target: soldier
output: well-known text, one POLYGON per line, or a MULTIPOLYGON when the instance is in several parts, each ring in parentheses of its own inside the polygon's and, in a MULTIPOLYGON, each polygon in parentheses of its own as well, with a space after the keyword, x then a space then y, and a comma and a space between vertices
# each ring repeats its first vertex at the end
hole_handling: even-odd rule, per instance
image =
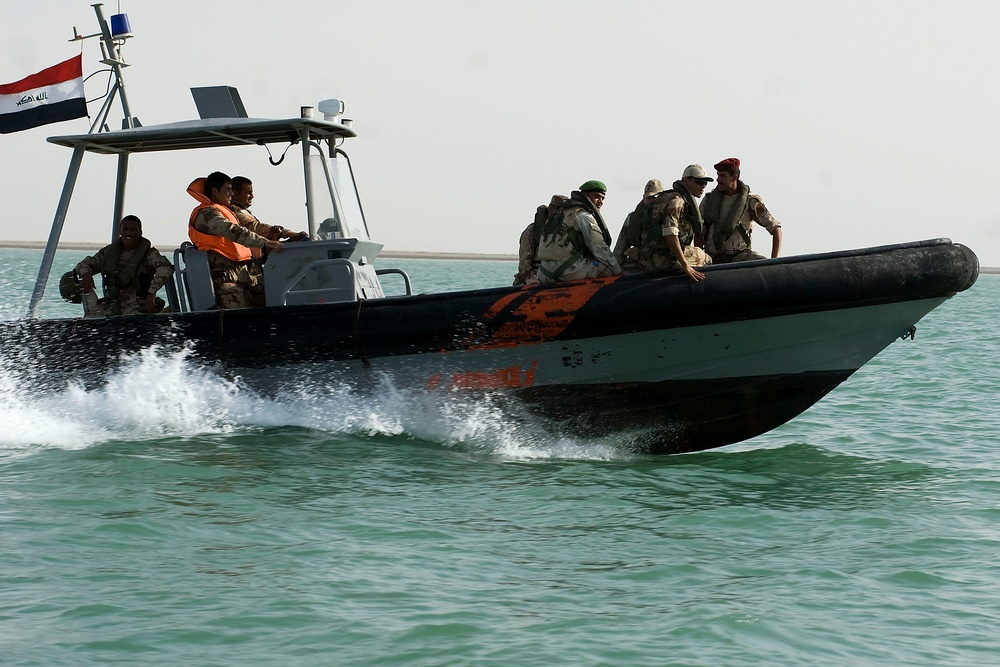
POLYGON ((280 253, 283 249, 282 243, 257 234, 247 228, 240 225, 235 215, 229 208, 233 194, 232 180, 222 172, 214 172, 206 178, 196 179, 188 188, 188 193, 201 203, 191 213, 189 224, 189 237, 198 249, 208 251, 208 260, 218 307, 224 309, 263 306, 265 302, 263 276, 260 266, 254 260, 250 248, 266 248, 280 253))
POLYGON ((88 302, 87 315, 127 315, 158 312, 165 304, 155 296, 157 292, 173 275, 173 265, 155 249, 142 235, 141 220, 135 215, 126 215, 120 222, 118 240, 84 259, 74 268, 80 279, 80 287, 88 302), (94 273, 103 275, 106 297, 98 300, 94 294, 95 288, 94 273))
POLYGON ((518 271, 514 279, 513 286, 538 283, 536 275, 540 262, 537 257, 537 251, 542 231, 546 221, 559 204, 568 199, 565 195, 553 195, 548 205, 541 205, 536 210, 534 221, 527 226, 519 238, 519 260, 518 271))
POLYGON ((643 197, 632 213, 626 216, 623 226, 616 243, 613 253, 624 273, 636 273, 641 271, 641 266, 638 262, 639 233, 644 219, 649 213, 648 205, 658 193, 662 192, 664 188, 661 181, 657 179, 650 179, 644 189, 643 197))
POLYGON ((763 256, 751 250, 751 239, 752 223, 757 222, 772 235, 771 258, 779 257, 782 240, 781 224, 772 216, 758 196, 750 193, 750 188, 740 180, 740 159, 728 158, 714 165, 718 176, 718 186, 705 196, 701 204, 701 210, 706 226, 705 239, 707 252, 715 263, 725 263, 763 259, 763 256))
POLYGON ((695 282, 702 280, 706 276, 694 268, 711 264, 711 260, 701 247, 702 242, 703 223, 695 198, 701 197, 708 183, 713 181, 700 165, 694 164, 686 167, 680 180, 673 183, 671 188, 657 195, 647 206, 649 219, 641 221, 639 233, 633 235, 639 238, 638 250, 639 262, 644 272, 682 270, 695 282))
POLYGON ((545 224, 540 241, 537 254, 540 264, 536 277, 541 282, 556 282, 617 275, 622 272, 609 247, 611 238, 599 210, 603 204, 607 189, 603 182, 592 180, 580 185, 580 190, 572 192, 568 200, 561 203, 545 224))
POLYGON ((276 241, 286 240, 291 241, 300 241, 308 239, 308 232, 293 232, 281 226, 268 225, 260 221, 249 210, 254 198, 253 185, 249 178, 237 176, 232 179, 233 192, 231 203, 229 207, 236 217, 240 225, 263 237, 276 241))

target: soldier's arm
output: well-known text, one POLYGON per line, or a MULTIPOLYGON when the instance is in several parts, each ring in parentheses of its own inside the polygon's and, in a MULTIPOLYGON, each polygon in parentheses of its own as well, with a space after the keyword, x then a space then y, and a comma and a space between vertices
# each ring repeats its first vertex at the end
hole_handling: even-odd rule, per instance
POLYGON ((95 288, 94 278, 94 274, 100 273, 108 247, 100 249, 94 256, 86 257, 76 265, 75 270, 80 277, 82 292, 88 293, 95 288))
POLYGON ((672 197, 665 203, 666 209, 662 226, 662 235, 665 239, 668 236, 678 237, 680 233, 680 220, 685 203, 684 199, 681 196, 677 195, 672 197))
POLYGON ((155 248, 150 248, 145 259, 147 267, 152 276, 148 292, 153 295, 161 289, 172 276, 174 269, 173 265, 155 248))
POLYGON ((249 214, 242 209, 234 207, 231 210, 241 226, 251 231, 260 236, 274 240, 277 240, 277 235, 272 227, 261 222, 255 217, 249 214))
POLYGON ((767 230, 772 236, 771 258, 775 258, 779 256, 782 242, 782 226, 780 222, 775 219, 758 196, 752 196, 750 200, 751 218, 767 230))
POLYGON ((628 243, 627 232, 631 213, 626 216, 626 217, 616 242, 613 252, 613 254, 616 260, 620 265, 624 263, 626 250, 630 247, 628 243))
POLYGON ((582 235, 585 243, 596 261, 603 266, 601 275, 617 275, 621 273, 621 267, 608 246, 605 242, 603 235, 600 231, 595 220, 588 214, 581 211, 575 219, 575 225, 582 235))
POLYGON ((693 281, 697 282, 704 279, 704 274, 698 271, 689 265, 684 257, 683 250, 680 244, 678 235, 670 235, 665 238, 667 246, 677 261, 681 268, 693 281))
MULTIPOLYGON (((705 234, 706 230, 703 228, 702 232, 695 232, 694 244, 698 247, 704 249, 706 244, 705 234)), ((705 221, 706 203, 712 193, 708 192, 701 200, 699 204, 699 211, 703 220, 705 228, 707 226, 707 221, 705 221)))
POLYGON ((235 208, 231 209, 241 225, 257 234, 266 238, 272 241, 279 241, 283 238, 296 241, 304 240, 308 238, 308 233, 304 232, 294 232, 279 225, 270 225, 262 222, 254 216, 241 209, 235 208))
POLYGON ((519 238, 519 256, 518 275, 522 280, 526 280, 529 274, 532 273, 532 265, 537 249, 533 247, 533 232, 535 223, 530 223, 524 230, 519 238))
POLYGON ((668 248, 681 268, 693 281, 697 282, 704 279, 704 274, 691 267, 685 259, 679 237, 679 225, 685 202, 682 197, 675 197, 668 202, 666 221, 663 225, 664 240, 668 248))
POLYGON ((772 244, 771 257, 776 258, 779 256, 782 242, 782 228, 779 226, 772 230, 772 244))
POLYGON ((213 207, 207 207, 199 211, 193 223, 194 228, 203 233, 223 237, 246 247, 257 248, 272 247, 276 243, 240 225, 231 223, 223 214, 213 207))

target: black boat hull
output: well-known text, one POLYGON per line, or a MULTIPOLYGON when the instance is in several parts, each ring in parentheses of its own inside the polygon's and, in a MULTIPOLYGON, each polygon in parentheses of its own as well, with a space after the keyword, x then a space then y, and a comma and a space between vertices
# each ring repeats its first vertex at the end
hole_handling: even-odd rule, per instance
POLYGON ((98 381, 125 353, 157 344, 168 349, 190 346, 198 359, 244 375, 268 390, 306 379, 373 387, 386 373, 399 385, 430 391, 499 391, 531 407, 562 432, 590 435, 629 434, 639 450, 655 454, 694 451, 741 441, 772 429, 808 408, 895 339, 906 335, 919 319, 950 296, 971 286, 978 275, 978 260, 969 248, 942 239, 879 248, 707 267, 705 280, 696 284, 680 274, 636 275, 528 288, 502 288, 306 306, 74 320, 29 320, 2 324, 5 359, 41 360, 37 382, 98 381))

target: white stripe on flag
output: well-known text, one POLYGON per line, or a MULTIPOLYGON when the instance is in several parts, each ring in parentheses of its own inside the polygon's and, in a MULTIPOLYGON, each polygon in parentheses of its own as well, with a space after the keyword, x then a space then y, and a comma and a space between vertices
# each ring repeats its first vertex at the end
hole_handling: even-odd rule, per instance
POLYGON ((40 87, 14 94, 0 95, 0 114, 14 113, 37 108, 41 106, 84 97, 83 81, 81 77, 50 85, 40 87))
POLYGON ((87 116, 87 108, 83 86, 82 67, 82 54, 9 84, 0 84, 0 133, 7 134, 45 125, 87 116))

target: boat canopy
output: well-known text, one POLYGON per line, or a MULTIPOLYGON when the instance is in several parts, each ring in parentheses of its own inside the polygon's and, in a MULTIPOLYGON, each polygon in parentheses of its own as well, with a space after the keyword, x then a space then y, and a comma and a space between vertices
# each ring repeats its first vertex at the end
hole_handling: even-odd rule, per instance
MULTIPOLYGON (((303 167, 308 231, 311 238, 353 238, 367 242, 369 235, 347 155, 337 147, 338 140, 356 137, 356 133, 345 123, 311 117, 284 119, 234 118, 210 118, 147 126, 137 126, 114 131, 48 137, 48 142, 73 149, 73 154, 28 310, 28 317, 35 317, 48 279, 83 157, 87 153, 118 156, 118 174, 112 225, 115 229, 123 213, 129 156, 136 153, 262 145, 274 143, 301 144, 303 152, 303 167), (329 163, 324 156, 323 142, 329 143, 329 163)), ((367 260, 371 261, 382 247, 369 244, 367 260)))
POLYGON ((355 131, 343 124, 315 118, 269 119, 212 118, 132 128, 108 132, 48 137, 50 143, 72 148, 82 148, 88 152, 100 154, 120 154, 268 144, 273 143, 294 143, 300 140, 303 130, 307 130, 310 139, 317 140, 351 138, 356 137, 355 131))
MULTIPOLYGON (((93 6, 102 32, 87 36, 76 35, 72 41, 100 36, 104 64, 112 67, 113 83, 88 133, 48 137, 50 143, 71 148, 73 152, 29 306, 28 318, 36 317, 54 259, 84 156, 88 153, 116 156, 118 164, 111 238, 115 237, 124 210, 129 158, 134 153, 184 151, 195 149, 277 144, 301 145, 306 212, 309 236, 315 240, 351 240, 363 250, 366 264, 373 260, 382 246, 371 243, 348 155, 338 147, 343 139, 357 137, 348 120, 337 121, 345 106, 338 98, 320 101, 319 110, 325 115, 322 119, 312 116, 312 107, 301 107, 301 117, 281 119, 246 118, 241 103, 232 105, 236 115, 215 115, 221 105, 211 98, 207 114, 198 100, 221 92, 230 95, 230 102, 239 101, 236 90, 191 89, 203 119, 144 126, 132 114, 125 92, 122 71, 126 64, 120 53, 126 39, 112 30, 99 3, 93 6), (121 102, 123 114, 122 130, 104 132, 112 101, 117 98, 121 102)), ((277 162, 271 157, 271 163, 278 166, 284 158, 283 152, 277 162)), ((370 277, 377 283, 376 273, 370 277)))

